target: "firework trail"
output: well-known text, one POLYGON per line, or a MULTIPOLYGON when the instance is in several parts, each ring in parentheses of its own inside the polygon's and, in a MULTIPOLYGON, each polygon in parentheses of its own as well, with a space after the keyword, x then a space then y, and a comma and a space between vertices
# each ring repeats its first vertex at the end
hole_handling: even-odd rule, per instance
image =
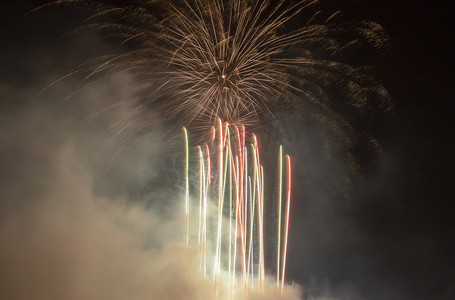
MULTIPOLYGON (((146 83, 145 95, 135 111, 127 117, 126 124, 119 132, 140 131, 144 128, 134 122, 134 114, 139 114, 150 107, 161 112, 176 127, 185 126, 203 136, 211 129, 211 140, 198 146, 197 152, 199 171, 195 172, 190 158, 192 149, 188 133, 185 128, 185 232, 187 245, 197 242, 199 263, 203 274, 212 280, 217 296, 222 288, 221 280, 227 271, 229 286, 227 295, 236 294, 239 286, 244 294, 251 290, 263 290, 265 281, 264 226, 264 175, 257 139, 254 134, 248 146, 245 126, 252 127, 276 118, 275 114, 284 112, 291 118, 318 120, 327 130, 327 138, 333 138, 351 148, 359 129, 342 112, 362 117, 376 106, 387 112, 391 106, 388 94, 364 68, 357 68, 334 59, 344 50, 365 43, 380 50, 388 42, 381 26, 371 22, 357 22, 342 27, 331 22, 336 18, 336 13, 317 25, 317 0, 285 1, 235 0, 130 0, 127 5, 114 7, 93 1, 77 0, 62 0, 53 2, 47 6, 80 3, 94 6, 97 10, 77 31, 94 29, 123 44, 127 50, 121 53, 96 58, 78 67, 70 75, 83 75, 85 82, 97 80, 121 71, 130 72, 146 83), (212 224, 211 199, 217 199, 215 213, 216 223, 212 224), (198 173, 198 184, 193 184, 190 179, 193 173, 198 173), (310 13, 303 24, 297 17, 304 16, 307 9, 310 13), (352 32, 354 37, 346 41, 346 32, 352 32), (192 209, 194 202, 199 203, 195 214, 192 209), (340 98, 330 102, 332 93, 340 98), (337 35, 345 42, 337 42, 337 35), (328 57, 321 60, 321 53, 328 57)), ((283 294, 284 288, 291 205, 291 157, 284 155, 280 146, 279 159, 277 214, 276 284, 283 294)), ((372 145, 378 145, 373 137, 367 136, 372 145)))
MULTIPOLYGON (((264 228, 265 218, 264 169, 261 163, 258 141, 254 134, 248 140, 245 127, 224 123, 219 119, 218 129, 208 142, 197 148, 199 171, 189 171, 185 167, 185 220, 186 242, 192 244, 197 243, 198 257, 202 273, 212 280, 216 295, 220 295, 220 291, 229 297, 240 294, 246 297, 249 292, 263 292, 266 279, 265 268, 266 264, 264 228), (198 174, 196 184, 191 184, 194 188, 190 191, 189 174, 198 174), (193 221, 189 222, 189 207, 194 207, 198 205, 193 221), (207 227, 217 229, 208 232, 207 227), (229 278, 221 283, 222 277, 229 278), (209 205, 216 208, 208 210, 209 205), (196 200, 189 200, 190 195, 196 200), (209 219, 215 220, 211 225, 209 219), (251 141, 248 146, 247 140, 251 141)), ((276 275, 276 282, 282 297, 284 292, 286 259, 289 232, 291 191, 291 177, 292 169, 290 157, 286 154, 286 188, 285 192, 286 212, 282 218, 283 155, 281 146, 279 156, 279 193, 277 203, 279 208, 277 217, 278 231, 276 243, 277 258, 276 275), (284 237, 282 241, 282 219, 284 220, 283 229, 284 237)), ((185 145, 185 164, 187 167, 190 156, 187 131, 184 127, 185 145)))

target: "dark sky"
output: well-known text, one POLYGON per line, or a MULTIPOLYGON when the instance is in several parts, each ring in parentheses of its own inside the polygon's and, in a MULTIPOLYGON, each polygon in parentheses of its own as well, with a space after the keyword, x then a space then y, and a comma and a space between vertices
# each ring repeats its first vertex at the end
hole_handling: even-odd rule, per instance
POLYGON ((451 102, 453 98, 453 65, 450 58, 454 51, 452 13, 454 8, 446 2, 416 1, 375 1, 376 5, 366 4, 372 1, 364 1, 355 14, 364 14, 384 26, 391 35, 393 48, 392 57, 383 65, 378 67, 381 79, 390 92, 396 107, 396 127, 390 132, 384 147, 391 152, 398 164, 390 175, 394 179, 378 189, 373 201, 374 213, 368 216, 372 235, 378 234, 380 242, 378 263, 384 277, 402 283, 412 294, 414 299, 449 299, 454 297, 453 284, 455 277, 452 267, 454 262, 450 254, 454 252, 450 245, 454 235, 453 194, 452 181, 454 177, 453 169, 454 161, 453 149, 454 107, 451 102), (377 227, 379 222, 383 226, 382 230, 377 227))
POLYGON ((388 88, 396 108, 396 123, 393 129, 387 132, 384 142, 385 153, 391 155, 394 161, 392 169, 385 172, 388 178, 369 195, 365 205, 359 210, 361 227, 368 228, 372 240, 380 281, 392 281, 407 290, 407 297, 414 299, 450 299, 455 296, 453 286, 455 275, 453 270, 454 260, 450 257, 454 250, 450 245, 455 233, 453 195, 454 162, 453 145, 454 114, 455 106, 451 103, 454 95, 452 87, 454 71, 451 57, 454 52, 453 33, 453 6, 443 1, 358 1, 353 10, 345 12, 354 16, 376 21, 384 26, 390 35, 393 49, 391 56, 376 66, 380 80, 388 88))
MULTIPOLYGON (((365 299, 429 299, 455 299, 455 269, 454 248, 450 245, 455 233, 453 195, 454 164, 453 133, 454 128, 453 79, 455 74, 452 56, 455 52, 453 38, 453 9, 448 1, 328 1, 322 1, 326 9, 343 10, 345 20, 370 20, 380 23, 390 35, 392 48, 391 53, 374 61, 378 79, 388 89, 397 111, 393 121, 375 132, 383 146, 384 157, 379 163, 366 169, 364 182, 356 186, 352 198, 353 205, 334 224, 339 225, 347 220, 361 233, 353 241, 340 237, 313 249, 321 249, 320 256, 309 259, 299 258, 297 265, 288 267, 292 276, 306 284, 311 276, 328 281, 334 290, 346 284, 353 285, 365 299)), ((0 81, 10 86, 23 87, 29 97, 39 92, 40 86, 34 81, 46 82, 42 77, 56 78, 56 74, 47 74, 46 69, 60 69, 63 74, 79 63, 103 50, 101 45, 91 49, 90 40, 67 60, 61 57, 62 51, 71 51, 71 41, 56 41, 59 35, 75 27, 83 15, 63 9, 64 13, 42 12, 21 18, 19 17, 43 1, 24 1, 2 3, 0 15, 0 81)), ((0 89, 2 110, 8 110, 24 101, 0 89)), ((289 255, 297 257, 313 252, 294 248, 289 255)), ((347 234, 343 230, 331 234, 347 234)), ((320 227, 329 230, 334 227, 320 227)))

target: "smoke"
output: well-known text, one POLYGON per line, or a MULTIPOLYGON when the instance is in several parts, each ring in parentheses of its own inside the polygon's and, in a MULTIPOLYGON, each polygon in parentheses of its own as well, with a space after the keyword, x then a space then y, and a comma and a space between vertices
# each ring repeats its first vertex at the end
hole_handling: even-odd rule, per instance
MULTIPOLYGON (((50 98, 60 99, 70 93, 72 82, 58 89, 55 95, 45 95, 48 99, 23 102, 5 109, 1 114, 2 125, 0 131, 1 167, 0 250, 0 299, 215 299, 211 281, 200 275, 197 259, 197 250, 182 243, 183 226, 182 191, 177 184, 160 185, 167 169, 162 162, 168 152, 165 131, 158 117, 151 112, 146 115, 151 126, 146 135, 136 136, 127 146, 117 131, 135 108, 134 103, 112 106, 112 94, 122 95, 122 88, 130 89, 134 80, 125 73, 98 84, 67 102, 60 102, 50 98)), ((279 289, 267 285, 265 294, 250 294, 249 299, 279 299, 279 289)), ((19 98, 27 93, 3 84, 3 95, 15 94, 19 98)), ((285 299, 298 299, 298 289, 287 288, 285 299)))
MULTIPOLYGON (((130 95, 140 88, 137 81, 126 73, 97 83, 70 99, 63 100, 73 93, 79 83, 74 78, 70 78, 48 90, 35 100, 31 100, 46 85, 88 59, 110 51, 111 47, 90 34, 59 42, 59 49, 54 49, 58 36, 73 29, 81 20, 73 10, 75 21, 60 21, 68 28, 58 28, 53 20, 50 25, 40 20, 23 27, 24 40, 19 43, 21 51, 5 48, 0 50, 7 64, 0 72, 0 93, 2 107, 0 120, 0 299, 215 299, 211 281, 201 277, 197 263, 197 249, 183 246, 183 183, 174 173, 175 163, 170 155, 175 149, 175 141, 169 141, 168 128, 157 113, 146 110, 134 123, 148 128, 140 133, 133 128, 134 135, 125 134, 125 125, 132 124, 131 113, 138 108, 130 95), (41 46, 33 35, 45 40, 41 46), (48 70, 56 65, 57 71, 48 70)), ((338 200, 327 182, 337 182, 345 163, 339 154, 331 158, 319 153, 306 156, 311 146, 320 144, 321 130, 306 126, 306 130, 314 134, 305 139, 298 135, 285 146, 296 161, 295 177, 298 181, 294 188, 293 208, 296 213, 291 218, 288 278, 298 280, 304 287, 286 287, 286 299, 330 300, 337 299, 366 299, 355 292, 362 285, 369 292, 361 291, 369 299, 393 299, 388 293, 377 293, 382 287, 374 287, 368 255, 351 245, 364 244, 365 233, 343 213, 345 202, 338 200), (330 282, 320 280, 330 276, 330 282), (313 275, 318 279, 308 282, 313 275)), ((279 292, 271 282, 262 295, 248 294, 249 299, 268 300, 279 299, 279 292)))

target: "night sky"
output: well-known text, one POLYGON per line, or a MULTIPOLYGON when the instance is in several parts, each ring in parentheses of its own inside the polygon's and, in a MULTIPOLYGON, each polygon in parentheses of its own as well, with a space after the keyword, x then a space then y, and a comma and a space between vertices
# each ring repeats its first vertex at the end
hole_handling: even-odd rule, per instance
MULTIPOLYGON (((354 0, 332 1, 327 0, 321 2, 324 10, 343 10, 342 20, 370 20, 381 24, 390 36, 391 52, 368 60, 376 69, 377 78, 389 91, 395 107, 395 115, 371 129, 382 145, 383 155, 375 163, 362 166, 362 177, 354 180, 348 199, 333 198, 337 203, 326 202, 318 206, 301 204, 298 218, 312 217, 308 215, 314 212, 321 221, 313 228, 317 234, 311 234, 312 228, 300 228, 291 233, 290 258, 289 277, 297 283, 316 289, 328 289, 327 299, 379 299, 384 300, 455 299, 455 250, 451 244, 455 233, 453 195, 454 163, 453 135, 454 125, 453 85, 454 69, 452 56, 455 51, 453 37, 453 9, 448 1, 370 1, 354 0)), ((0 8, 0 101, 1 116, 15 113, 30 104, 31 99, 45 86, 87 59, 104 52, 112 46, 93 41, 94 35, 77 36, 58 40, 61 35, 76 27, 89 12, 63 8, 23 15, 44 1, 22 1, 3 2, 0 8)), ((25 149, 18 152, 0 152, 1 177, 6 185, 13 166, 10 162, 25 149)), ((15 206, 6 194, 0 198, 0 227, 3 219, 2 211, 15 206)), ((302 220, 294 223, 303 226, 313 224, 302 220)), ((1 131, 3 139, 7 141, 7 132, 1 131)), ((0 299, 8 299, 2 297, 2 284, 0 281, 0 299)), ((329 194, 322 192, 323 197, 330 198, 329 194)), ((2 139, 2 147, 8 146, 2 139)))

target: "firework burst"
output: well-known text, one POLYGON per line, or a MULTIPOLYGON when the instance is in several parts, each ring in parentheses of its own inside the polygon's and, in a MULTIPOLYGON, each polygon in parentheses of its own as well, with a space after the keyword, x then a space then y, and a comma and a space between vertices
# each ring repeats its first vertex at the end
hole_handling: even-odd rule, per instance
MULTIPOLYGON (((277 208, 277 215, 273 218, 277 225, 276 240, 272 243, 276 250, 276 268, 266 259, 265 251, 267 240, 264 231, 267 216, 265 206, 273 200, 265 194, 264 168, 262 164, 257 137, 253 133, 249 139, 244 126, 230 125, 219 120, 218 129, 213 128, 213 134, 206 143, 197 147, 197 156, 199 171, 192 171, 190 160, 191 154, 187 130, 184 127, 185 145, 185 232, 187 245, 197 245, 199 263, 202 274, 212 280, 215 293, 226 295, 228 299, 235 295, 242 295, 247 298, 249 292, 264 293, 266 282, 266 266, 276 270, 276 286, 280 291, 282 297, 284 293, 286 264, 291 204, 291 157, 285 156, 286 163, 283 169, 283 153, 281 145, 278 157, 279 164, 277 208), (285 178, 285 189, 283 192, 283 178, 285 178), (283 194, 285 199, 285 204, 283 204, 283 194), (286 170, 285 177, 282 169, 286 170)), ((273 285, 269 278, 266 285, 273 285)))
POLYGON ((289 1, 191 0, 180 1, 134 0, 123 6, 113 7, 95 1, 75 0, 61 0, 48 5, 63 5, 77 3, 93 5, 97 10, 79 30, 97 30, 123 43, 128 51, 122 53, 100 57, 80 66, 74 73, 82 73, 88 81, 113 72, 127 71, 137 75, 147 83, 146 94, 137 112, 146 111, 149 106, 159 110, 176 125, 205 130, 216 123, 217 118, 235 125, 251 125, 274 119, 276 113, 284 112, 291 117, 316 119, 326 127, 332 136, 336 136, 346 144, 352 143, 358 130, 352 121, 376 109, 387 110, 391 107, 387 91, 363 68, 356 68, 346 63, 337 62, 335 58, 344 51, 363 44, 382 50, 387 43, 387 38, 380 26, 372 22, 360 22, 342 25, 332 23, 336 17, 336 13, 318 23, 320 13, 317 9, 318 0, 289 1))
MULTIPOLYGON (((228 270, 230 294, 240 277, 242 284, 260 289, 265 280, 264 236, 264 182, 257 141, 254 136, 250 147, 245 144, 245 127, 276 119, 277 112, 296 119, 317 120, 327 129, 327 135, 350 147, 358 133, 354 120, 378 108, 386 112, 391 106, 387 92, 364 68, 357 68, 335 59, 342 52, 363 43, 379 49, 388 42, 381 26, 371 22, 360 22, 342 26, 332 23, 337 13, 318 23, 317 0, 283 1, 239 0, 130 0, 127 5, 113 7, 94 1, 76 0, 63 0, 50 3, 59 6, 76 3, 93 5, 97 10, 78 30, 97 30, 122 43, 125 50, 120 53, 96 58, 78 67, 71 75, 83 74, 86 83, 125 70, 146 82, 145 95, 132 114, 138 114, 151 108, 159 111, 177 127, 186 126, 194 131, 213 132, 219 143, 205 144, 198 147, 199 167, 198 197, 199 203, 197 227, 190 217, 190 208, 195 196, 189 176, 190 171, 188 134, 185 129, 186 152, 185 171, 185 232, 187 245, 197 240, 199 261, 204 274, 213 277, 214 286, 218 292, 221 270, 228 270), (217 198, 216 224, 210 238, 214 249, 212 258, 207 253, 208 241, 207 202, 209 198, 217 198), (228 218, 229 242, 223 242, 223 221, 228 218), (219 122, 218 130, 208 131, 219 122), (231 144, 230 134, 236 142, 231 144), (211 162, 213 152, 217 158, 211 162)), ((280 147, 279 164, 279 192, 277 221, 276 282, 282 293, 284 288, 291 199, 291 158, 284 158, 280 147), (287 180, 287 192, 283 192, 283 178, 287 180), (284 194, 286 205, 281 202, 284 194)), ((137 123, 128 116, 128 122, 119 132, 134 130, 137 123)), ((374 138, 368 137, 370 142, 378 148, 374 138)))

